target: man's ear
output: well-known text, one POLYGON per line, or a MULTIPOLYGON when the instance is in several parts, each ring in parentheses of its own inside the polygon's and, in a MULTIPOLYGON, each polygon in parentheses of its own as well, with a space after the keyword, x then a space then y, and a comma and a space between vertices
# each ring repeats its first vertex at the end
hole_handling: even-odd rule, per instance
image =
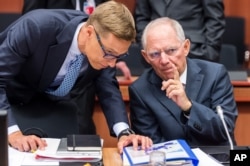
POLYGON ((145 50, 141 50, 141 53, 144 58, 149 65, 150 63, 150 62, 147 55, 145 50))
POLYGON ((191 44, 190 40, 188 39, 187 38, 184 42, 184 46, 183 46, 186 56, 188 56, 190 50, 191 44))
POLYGON ((89 38, 91 35, 95 35, 95 31, 93 25, 87 25, 85 28, 85 36, 86 34, 89 38))

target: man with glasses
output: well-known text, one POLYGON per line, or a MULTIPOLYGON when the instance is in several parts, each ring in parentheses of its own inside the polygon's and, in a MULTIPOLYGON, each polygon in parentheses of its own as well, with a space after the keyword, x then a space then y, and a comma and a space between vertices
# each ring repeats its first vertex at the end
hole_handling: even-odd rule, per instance
MULTIPOLYGON (((37 9, 71 9, 80 10, 86 14, 90 14, 89 12, 94 8, 100 4, 109 0, 24 0, 23 8, 22 10, 22 14, 24 14, 32 10, 37 9), (85 9, 85 7, 90 9, 89 10, 85 9)), ((121 71, 125 79, 126 79, 130 80, 132 77, 129 67, 124 60, 118 60, 116 64, 116 68, 121 71)))
POLYGON ((26 151, 35 150, 39 148, 43 149, 47 144, 33 132, 35 126, 38 131, 45 132, 47 137, 66 137, 67 134, 95 134, 95 128, 92 117, 96 94, 102 107, 112 136, 117 136, 119 140, 118 145, 119 151, 122 152, 122 148, 127 145, 132 143, 136 148, 139 143, 144 148, 149 147, 152 143, 151 139, 143 136, 137 135, 130 129, 128 118, 116 78, 116 72, 115 65, 117 60, 127 55, 128 49, 135 37, 135 27, 133 17, 130 12, 123 4, 112 1, 109 1, 98 6, 92 14, 88 17, 80 11, 60 9, 54 10, 42 9, 30 12, 23 16, 6 29, 0 36, 0 86, 0 109, 6 109, 8 112, 8 122, 9 144, 13 147, 21 151, 26 151), (71 114, 77 114, 77 119, 70 119, 71 114), (72 129, 70 126, 74 126, 78 121, 79 125, 72 129), (46 120, 41 122, 42 117, 46 120))
POLYGON ((234 131, 236 119, 238 114, 233 94, 233 89, 227 71, 223 65, 203 60, 188 58, 190 47, 190 41, 186 39, 181 25, 176 21, 166 17, 162 17, 150 22, 146 27, 142 36, 142 43, 143 49, 141 52, 144 58, 152 67, 147 70, 129 87, 130 107, 130 117, 132 129, 137 133, 150 137, 154 143, 158 143, 168 141, 174 139, 185 139, 191 145, 229 145, 229 141, 221 120, 215 107, 220 106, 224 111, 224 116, 230 136, 235 144, 234 135, 234 131))

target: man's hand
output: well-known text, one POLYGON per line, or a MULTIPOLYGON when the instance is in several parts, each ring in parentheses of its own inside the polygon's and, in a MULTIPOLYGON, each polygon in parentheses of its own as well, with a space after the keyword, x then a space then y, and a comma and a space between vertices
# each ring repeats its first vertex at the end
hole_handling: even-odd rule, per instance
POLYGON ((162 84, 161 90, 165 90, 166 92, 166 96, 173 100, 183 111, 189 110, 191 108, 192 104, 191 102, 186 95, 184 87, 181 82, 180 79, 179 73, 176 67, 173 64, 174 72, 174 78, 172 79, 168 79, 167 81, 163 81, 162 84))
POLYGON ((126 146, 130 145, 131 143, 133 146, 134 150, 137 150, 138 149, 138 145, 140 145, 142 149, 146 149, 152 146, 153 143, 151 139, 148 137, 143 136, 134 134, 129 134, 131 135, 125 136, 125 135, 120 137, 120 138, 118 142, 118 146, 117 144, 118 148, 120 154, 121 153, 123 152, 123 148, 126 146))
POLYGON ((12 133, 8 136, 9 142, 10 145, 14 148, 20 151, 24 151, 26 152, 30 151, 34 151, 38 149, 44 149, 47 145, 46 141, 34 135, 32 135, 26 136, 21 133, 21 131, 17 131, 17 132, 12 133))

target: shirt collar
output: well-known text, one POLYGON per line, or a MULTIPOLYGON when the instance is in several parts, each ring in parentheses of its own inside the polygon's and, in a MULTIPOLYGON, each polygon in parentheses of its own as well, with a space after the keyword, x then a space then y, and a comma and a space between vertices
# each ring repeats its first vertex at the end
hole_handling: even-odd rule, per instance
POLYGON ((182 84, 186 85, 187 73, 187 66, 186 64, 184 72, 180 75, 180 80, 182 84))
POLYGON ((85 23, 84 21, 83 23, 81 23, 78 25, 74 35, 71 47, 71 49, 70 49, 72 53, 74 53, 76 55, 82 54, 81 53, 78 47, 78 41, 77 41, 79 33, 81 28, 85 23))

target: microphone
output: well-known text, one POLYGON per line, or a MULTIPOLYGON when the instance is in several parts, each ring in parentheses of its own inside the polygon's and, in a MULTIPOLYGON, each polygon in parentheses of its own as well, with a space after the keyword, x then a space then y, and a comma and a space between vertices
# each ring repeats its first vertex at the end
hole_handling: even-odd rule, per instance
POLYGON ((225 122, 224 117, 223 111, 221 107, 221 106, 218 105, 216 108, 218 114, 222 122, 227 135, 230 146, 230 150, 233 150, 234 148, 231 137, 230 136, 228 130, 228 128, 225 122))

